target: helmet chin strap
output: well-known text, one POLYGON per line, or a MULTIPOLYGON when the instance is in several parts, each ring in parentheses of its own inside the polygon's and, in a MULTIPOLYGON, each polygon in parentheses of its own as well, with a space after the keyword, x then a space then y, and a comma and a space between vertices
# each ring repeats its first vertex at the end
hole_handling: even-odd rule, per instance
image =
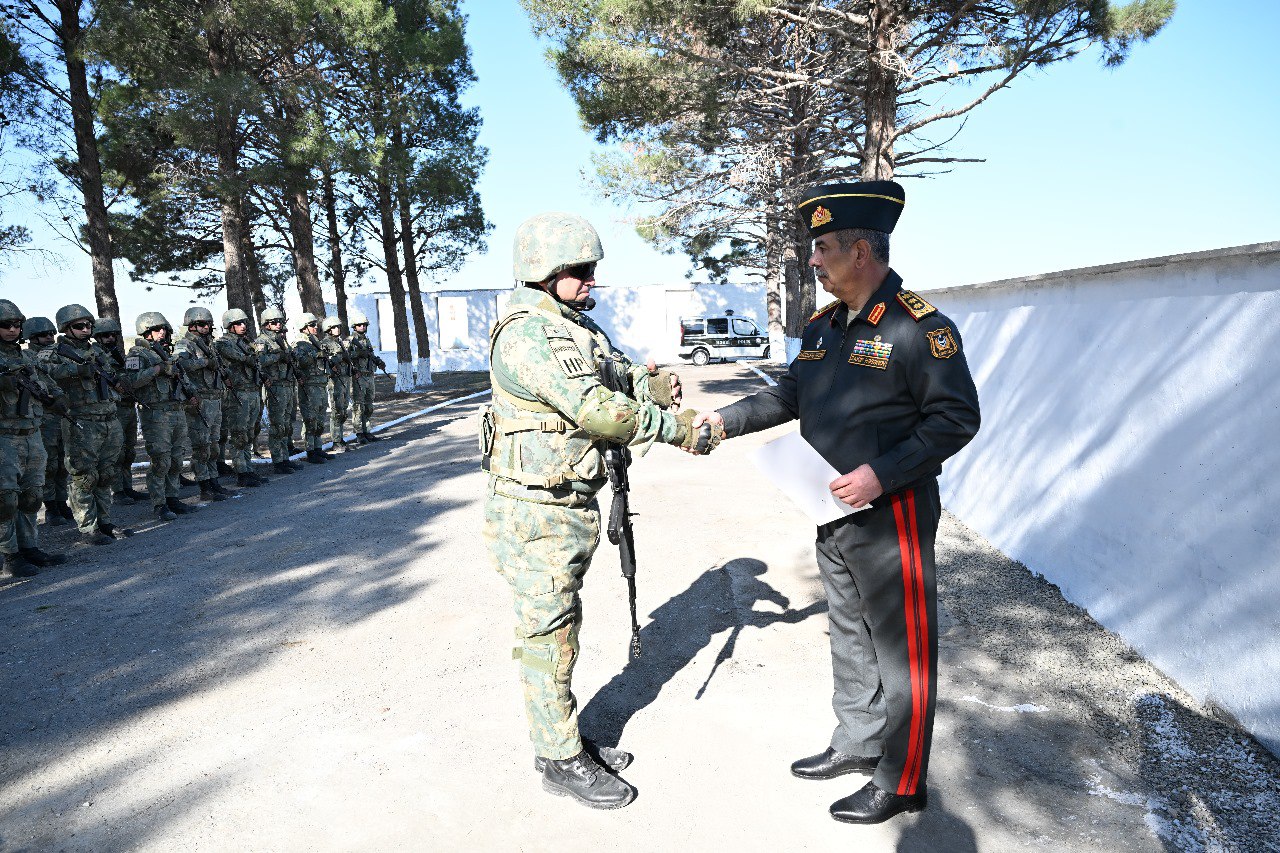
POLYGON ((559 295, 553 282, 546 282, 536 285, 555 300, 575 311, 580 312, 584 312, 591 311, 597 305, 596 300, 589 296, 581 300, 565 300, 559 295))

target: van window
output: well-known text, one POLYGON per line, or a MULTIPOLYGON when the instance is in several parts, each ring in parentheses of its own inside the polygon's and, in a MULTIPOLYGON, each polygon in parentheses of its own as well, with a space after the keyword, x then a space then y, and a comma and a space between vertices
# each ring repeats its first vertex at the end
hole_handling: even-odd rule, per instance
POLYGON ((688 320, 682 321, 683 332, 687 335, 700 335, 705 334, 705 326, 703 320, 688 320))
POLYGON ((710 335, 728 335, 728 318, 709 318, 707 321, 707 333, 710 335))
POLYGON ((735 336, 753 336, 758 335, 758 330, 754 323, 747 319, 734 318, 733 321, 734 332, 735 336))

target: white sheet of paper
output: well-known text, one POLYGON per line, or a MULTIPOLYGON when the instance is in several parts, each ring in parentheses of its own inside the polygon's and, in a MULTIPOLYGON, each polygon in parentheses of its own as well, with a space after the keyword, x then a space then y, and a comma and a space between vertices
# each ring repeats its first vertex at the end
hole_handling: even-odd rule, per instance
POLYGON ((803 438, 799 431, 794 431, 764 445, 753 452, 753 461, 762 472, 818 525, 827 524, 859 510, 853 508, 833 496, 828 485, 841 475, 803 438))

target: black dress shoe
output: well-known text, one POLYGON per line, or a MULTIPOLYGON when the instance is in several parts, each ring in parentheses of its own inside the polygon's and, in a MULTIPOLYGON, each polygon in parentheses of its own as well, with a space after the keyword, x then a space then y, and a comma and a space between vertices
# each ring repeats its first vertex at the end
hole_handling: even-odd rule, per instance
POLYGON ((823 753, 798 760, 791 765, 791 773, 800 779, 819 780, 827 780, 855 772, 872 773, 878 764, 879 756, 870 757, 845 755, 829 747, 823 753))
POLYGON ((66 563, 66 557, 60 553, 54 552, 45 552, 38 548, 24 548, 19 551, 20 555, 30 563, 41 568, 59 565, 66 563))
POLYGON ((615 809, 623 807, 633 801, 637 793, 635 789, 608 770, 598 765, 585 750, 574 757, 564 760, 548 759, 543 772, 542 785, 545 790, 558 796, 568 796, 589 807, 600 809, 615 809))
POLYGON ((927 805, 927 790, 922 784, 915 795, 897 795, 878 788, 874 783, 868 782, 863 788, 851 795, 837 801, 830 806, 829 812, 836 821, 858 824, 875 824, 883 822, 901 813, 922 811, 927 805))
MULTIPOLYGON (((584 738, 583 745, 588 754, 599 764, 616 773, 620 772, 628 767, 632 763, 634 756, 627 752, 612 747, 600 746, 584 738)), ((548 759, 535 755, 534 764, 534 769, 541 774, 544 770, 548 759)))

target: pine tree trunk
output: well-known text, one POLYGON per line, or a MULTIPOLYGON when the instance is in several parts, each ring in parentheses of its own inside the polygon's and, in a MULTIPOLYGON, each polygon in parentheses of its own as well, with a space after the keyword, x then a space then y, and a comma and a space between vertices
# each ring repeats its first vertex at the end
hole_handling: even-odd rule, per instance
POLYGON ((345 279, 338 228, 336 205, 336 198, 332 173, 326 168, 323 173, 322 182, 323 201, 325 208, 329 239, 331 276, 333 281, 338 316, 344 329, 349 329, 347 298, 345 290, 345 279))
POLYGON ((870 16, 869 45, 871 49, 867 71, 867 82, 864 96, 865 130, 861 178, 865 180, 890 180, 894 172, 893 133, 896 128, 898 88, 897 76, 888 63, 888 57, 893 56, 892 28, 895 23, 892 0, 875 0, 870 16))
POLYGON ((429 338, 424 305, 418 277, 416 251, 414 246, 412 222, 407 188, 402 180, 398 195, 398 202, 400 225, 400 238, 404 260, 404 268, 413 320, 417 351, 416 378, 415 387, 425 387, 431 385, 430 350, 429 338))
MULTIPOLYGON (((252 313, 255 308, 246 275, 242 240, 246 224, 242 215, 238 161, 240 145, 236 108, 231 104, 224 102, 214 106, 214 142, 217 166, 220 212, 223 238, 226 291, 228 306, 252 313)), ((219 24, 214 23, 207 34, 209 67, 215 79, 226 78, 233 72, 236 60, 230 34, 219 24)), ((214 19, 229 18, 230 12, 226 0, 206 4, 205 9, 214 19)))
POLYGON ((56 5, 60 15, 59 41, 65 60, 72 122, 77 154, 76 168, 80 179, 98 316, 119 319, 119 306, 115 285, 109 223, 105 202, 98 145, 95 130, 93 105, 88 90, 86 65, 81 54, 83 34, 80 21, 81 0, 57 0, 56 5))
POLYGON ((399 247, 396 233, 391 184, 388 166, 385 160, 378 166, 377 187, 377 200, 380 218, 381 236, 384 262, 392 306, 397 358, 396 391, 407 391, 413 388, 413 365, 409 342, 409 331, 404 289, 398 259, 399 247))
MULTIPOLYGON (((295 188, 288 192, 286 199, 294 265, 300 299, 304 310, 322 318, 326 313, 324 299, 315 258, 314 235, 309 198, 305 187, 298 183, 293 183, 295 188)), ((305 181, 305 176, 294 175, 294 180, 305 181)))
POLYGON ((776 216, 771 214, 767 217, 765 245, 765 270, 767 329, 770 345, 770 357, 773 362, 786 363, 786 334, 784 324, 783 299, 783 289, 781 285, 782 251, 781 237, 776 226, 776 216))
POLYGON ((256 213, 250 204, 242 199, 241 206, 241 250, 244 261, 244 276, 253 310, 245 312, 251 316, 249 334, 256 336, 256 321, 267 308, 266 297, 262 283, 260 267, 252 238, 252 226, 256 213))

